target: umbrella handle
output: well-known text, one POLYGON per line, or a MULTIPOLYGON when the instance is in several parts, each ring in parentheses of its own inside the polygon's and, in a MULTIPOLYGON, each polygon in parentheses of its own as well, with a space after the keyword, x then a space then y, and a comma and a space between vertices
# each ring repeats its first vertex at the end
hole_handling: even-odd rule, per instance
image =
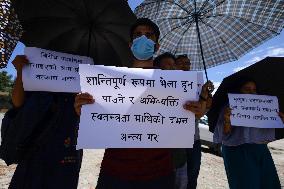
POLYGON ((202 44, 201 39, 199 27, 198 22, 198 15, 196 7, 196 0, 195 1, 195 13, 194 15, 196 24, 196 28, 198 36, 199 43, 201 54, 202 59, 205 73, 207 82, 208 82, 208 77, 207 70, 204 57, 202 44))

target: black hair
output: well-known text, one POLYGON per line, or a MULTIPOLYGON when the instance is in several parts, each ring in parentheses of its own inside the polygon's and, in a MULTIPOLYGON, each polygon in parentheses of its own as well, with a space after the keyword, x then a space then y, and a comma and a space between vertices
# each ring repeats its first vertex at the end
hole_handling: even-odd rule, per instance
POLYGON ((240 93, 241 89, 246 83, 251 82, 255 83, 257 92, 258 90, 257 83, 253 78, 247 77, 241 77, 237 79, 236 79, 233 84, 228 90, 228 93, 240 93))
POLYGON ((176 59, 183 58, 188 58, 187 54, 181 54, 183 55, 178 55, 176 59))
POLYGON ((174 55, 168 52, 164 53, 160 55, 154 59, 154 66, 156 67, 160 67, 161 65, 162 60, 166 58, 172 58, 175 62, 176 60, 176 59, 174 55))
MULTIPOLYGON (((225 93, 214 94, 214 95, 211 108, 207 114, 208 118, 209 130, 214 133, 215 127, 217 125, 219 114, 223 107, 229 104, 229 99, 227 93, 239 94, 241 89, 246 83, 251 82, 255 83, 256 87, 257 94, 259 94, 257 83, 254 79, 246 76, 241 76, 238 78, 233 80, 232 78, 231 81, 233 82, 227 82, 223 80, 223 82, 225 82, 227 83, 223 86, 226 88, 226 86, 231 85, 223 92, 225 93), (223 101, 219 99, 224 99, 224 101, 223 101)), ((222 86, 223 85, 219 86, 222 87, 222 86)))
POLYGON ((138 26, 145 25, 143 26, 148 26, 152 28, 157 39, 158 40, 160 36, 160 32, 159 28, 154 22, 147 18, 138 18, 134 24, 132 26, 130 30, 130 38, 132 42, 133 40, 134 31, 138 26))

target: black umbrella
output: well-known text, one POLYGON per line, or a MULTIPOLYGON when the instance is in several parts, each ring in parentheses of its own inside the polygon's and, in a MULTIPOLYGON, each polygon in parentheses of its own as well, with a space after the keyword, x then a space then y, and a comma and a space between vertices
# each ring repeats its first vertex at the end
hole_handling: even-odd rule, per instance
POLYGON ((33 46, 51 50, 75 54, 93 57, 95 64, 122 66, 129 66, 131 62, 131 54, 128 47, 129 37, 129 30, 131 25, 136 19, 126 0, 105 0, 101 1, 91 0, 13 0, 12 4, 23 28, 23 34, 20 40, 27 46, 33 46))
MULTIPOLYGON (((216 92, 213 97, 212 107, 210 111, 207 113, 210 130, 212 132, 214 132, 215 126, 221 109, 228 101, 227 93, 234 91, 234 86, 236 86, 240 78, 252 78, 257 84, 257 90, 259 94, 277 96, 279 101, 280 111, 284 113, 284 79, 283 75, 284 67, 284 57, 268 57, 232 75, 225 78, 216 92)), ((281 139, 279 138, 284 138, 284 129, 277 129, 276 138, 281 139)))

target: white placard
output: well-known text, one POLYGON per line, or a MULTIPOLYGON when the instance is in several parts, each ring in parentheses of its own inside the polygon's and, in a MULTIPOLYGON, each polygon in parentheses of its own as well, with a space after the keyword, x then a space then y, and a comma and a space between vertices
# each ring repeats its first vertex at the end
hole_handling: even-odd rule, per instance
POLYGON ((284 125, 278 114, 279 110, 278 99, 274 96, 259 95, 245 94, 228 94, 229 98, 230 107, 232 110, 230 120, 231 118, 231 124, 234 126, 252 127, 259 128, 284 128, 284 125))
POLYGON ((33 47, 26 47, 24 51, 29 61, 29 65, 23 68, 23 85, 25 91, 39 91, 62 92, 67 92, 76 93, 81 91, 80 88, 79 64, 93 64, 93 60, 91 58, 82 56, 74 55, 47 50, 33 47))
POLYGON ((197 87, 198 85, 197 93, 197 97, 199 100, 199 96, 200 96, 202 89, 203 84, 204 86, 203 72, 198 72, 197 75, 197 87))
POLYGON ((87 92, 93 96, 95 100, 95 104, 83 106, 81 112, 77 149, 110 148, 188 148, 193 147, 195 127, 195 118, 194 114, 188 111, 184 110, 183 106, 187 100, 196 101, 197 85, 197 72, 187 72, 133 68, 121 68, 102 66, 80 65, 80 80, 82 92, 87 92))

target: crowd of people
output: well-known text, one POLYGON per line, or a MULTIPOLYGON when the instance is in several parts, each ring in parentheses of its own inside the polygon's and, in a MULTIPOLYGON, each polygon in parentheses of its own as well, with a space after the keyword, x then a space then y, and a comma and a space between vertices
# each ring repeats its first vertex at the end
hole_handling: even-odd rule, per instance
MULTIPOLYGON (((22 74, 22 69, 29 62, 25 56, 17 56, 13 63, 17 71, 17 76, 14 86, 12 97, 14 108, 5 115, 3 124, 16 124, 25 128, 25 124, 38 126, 36 132, 41 134, 44 128, 49 128, 48 136, 48 140, 40 140, 38 144, 39 148, 28 158, 23 159, 18 165, 9 187, 11 189, 77 189, 80 168, 82 159, 82 150, 76 150, 76 140, 79 120, 82 106, 88 104, 94 104, 96 99, 87 93, 74 94, 43 92, 25 92, 23 87, 22 74)), ((183 149, 116 149, 108 148, 105 152, 96 189, 193 189, 197 187, 198 176, 201 164, 201 146, 198 127, 198 120, 211 108, 212 102, 211 93, 215 86, 209 81, 204 84, 198 101, 190 101, 184 104, 183 108, 194 113, 196 118, 194 142, 193 148, 183 149)), ((214 142, 222 144, 222 148, 225 167, 230 188, 235 189, 281 189, 280 183, 273 160, 267 147, 267 143, 274 140, 274 129, 261 129, 240 127, 236 128, 231 125, 229 104, 224 104, 217 123, 214 134, 214 142)), ((130 46, 133 56, 132 67, 137 68, 189 71, 191 69, 190 58, 185 55, 174 55, 170 53, 164 53, 154 59, 154 55, 159 49, 159 42, 160 32, 158 26, 147 18, 139 18, 130 29, 130 46)), ((252 80, 247 79, 239 82, 239 86, 235 88, 238 93, 257 94, 257 84, 252 80)), ((278 114, 284 122, 283 112, 278 114)))

